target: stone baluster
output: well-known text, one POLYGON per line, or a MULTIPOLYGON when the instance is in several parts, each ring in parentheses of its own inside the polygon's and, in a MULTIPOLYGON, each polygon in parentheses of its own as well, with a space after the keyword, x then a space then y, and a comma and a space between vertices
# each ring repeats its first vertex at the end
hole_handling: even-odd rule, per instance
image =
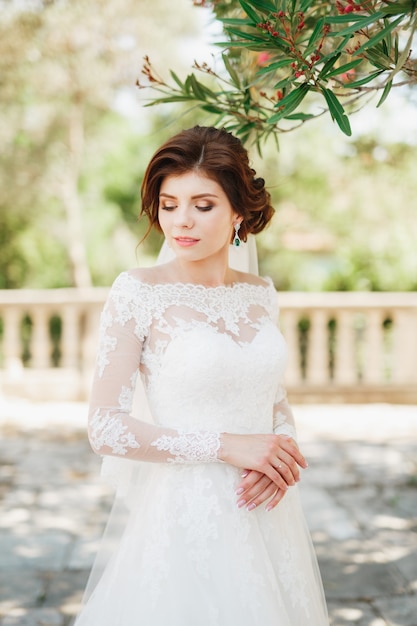
POLYGON ((30 348, 31 352, 31 367, 35 369, 39 368, 40 369, 51 367, 51 349, 52 345, 49 330, 49 319, 48 310, 36 304, 30 311, 30 316, 33 324, 31 342, 30 348))
POLYGON ((281 312, 281 321, 282 331, 288 347, 288 363, 285 374, 285 381, 287 385, 292 386, 297 385, 301 383, 300 363, 300 359, 297 328, 298 322, 298 316, 294 310, 286 310, 281 312))
POLYGON ((365 341, 364 349, 363 372, 362 381, 368 383, 377 384, 383 381, 384 377, 384 337, 383 324, 384 314, 381 309, 372 309, 367 312, 366 318, 365 341))
POLYGON ((341 310, 336 316, 336 321, 337 325, 336 332, 336 350, 335 369, 334 382, 338 384, 347 386, 357 382, 357 377, 355 353, 356 349, 355 332, 353 323, 354 319, 354 312, 347 310, 341 310))
POLYGON ((6 370, 12 373, 20 371, 23 367, 22 358, 22 346, 20 334, 21 312, 18 307, 8 306, 2 312, 2 316, 4 324, 4 336, 3 340, 4 358, 4 365, 6 370))
POLYGON ((101 307, 93 306, 86 310, 86 316, 82 344, 82 359, 84 368, 88 371, 92 369, 95 363, 98 344, 98 334, 99 328, 101 307))
POLYGON ((312 309, 310 316, 310 324, 308 345, 307 354, 307 374, 306 379, 308 384, 315 385, 323 385, 329 382, 329 345, 328 322, 328 312, 322 309, 312 309))
POLYGON ((71 368, 77 368, 79 364, 80 352, 79 322, 77 309, 73 306, 69 305, 65 305, 62 309, 61 318, 62 316, 62 327, 61 350, 62 357, 61 360, 62 367, 71 368))
POLYGON ((392 378, 392 383, 403 384, 417 384, 417 366, 416 362, 417 348, 417 325, 416 312, 411 310, 397 310, 393 316, 393 354, 392 361, 393 365, 392 378))

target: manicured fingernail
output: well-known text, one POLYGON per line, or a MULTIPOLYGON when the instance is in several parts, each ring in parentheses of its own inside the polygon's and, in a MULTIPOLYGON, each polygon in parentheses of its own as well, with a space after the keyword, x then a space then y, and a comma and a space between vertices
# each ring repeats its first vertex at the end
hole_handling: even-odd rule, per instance
POLYGON ((245 478, 249 473, 249 471, 244 471, 241 475, 242 478, 245 478))
POLYGON ((256 504, 254 503, 252 503, 248 505, 247 510, 250 511, 251 511, 256 508, 256 504))
POLYGON ((244 488, 240 487, 242 488, 237 489, 235 493, 237 494, 235 495, 240 495, 244 492, 244 488))
POLYGON ((272 510, 274 507, 271 505, 267 505, 266 507, 266 511, 268 512, 272 510))
POLYGON ((239 508, 243 507, 246 503, 246 500, 242 499, 243 500, 239 500, 237 504, 238 508, 239 508))

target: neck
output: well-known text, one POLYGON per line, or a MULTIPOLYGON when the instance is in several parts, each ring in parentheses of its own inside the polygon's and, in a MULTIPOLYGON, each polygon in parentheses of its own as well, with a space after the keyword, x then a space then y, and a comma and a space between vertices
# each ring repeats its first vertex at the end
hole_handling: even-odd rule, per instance
POLYGON ((229 267, 227 262, 218 260, 216 261, 210 260, 187 262, 176 258, 172 263, 172 268, 175 273, 176 278, 179 282, 201 284, 208 287, 226 285, 231 284, 234 280, 235 276, 235 272, 229 267))

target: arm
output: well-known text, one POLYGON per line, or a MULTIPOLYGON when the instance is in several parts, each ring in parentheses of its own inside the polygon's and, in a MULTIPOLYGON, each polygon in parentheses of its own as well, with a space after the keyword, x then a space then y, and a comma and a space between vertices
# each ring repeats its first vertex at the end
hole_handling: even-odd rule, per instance
POLYGON ((148 303, 140 301, 140 282, 133 283, 126 274, 122 274, 115 282, 111 290, 101 317, 98 354, 91 395, 88 425, 89 438, 92 448, 97 454, 116 456, 133 460, 156 462, 206 462, 219 461, 218 456, 220 442, 219 433, 203 432, 181 433, 173 429, 163 428, 132 417, 133 395, 139 370, 143 342, 149 330, 151 315, 148 303))

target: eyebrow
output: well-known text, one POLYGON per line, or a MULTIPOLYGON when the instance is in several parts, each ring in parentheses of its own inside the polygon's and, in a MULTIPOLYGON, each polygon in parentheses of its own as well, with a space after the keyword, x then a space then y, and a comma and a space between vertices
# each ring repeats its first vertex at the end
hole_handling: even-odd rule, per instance
MULTIPOLYGON (((217 194, 212 193, 208 192, 206 193, 202 193, 193 195, 191 198, 192 200, 200 198, 209 197, 218 198, 217 194)), ((176 196, 166 193, 162 192, 161 194, 160 192, 160 197, 166 197, 172 199, 176 199, 176 196)))

